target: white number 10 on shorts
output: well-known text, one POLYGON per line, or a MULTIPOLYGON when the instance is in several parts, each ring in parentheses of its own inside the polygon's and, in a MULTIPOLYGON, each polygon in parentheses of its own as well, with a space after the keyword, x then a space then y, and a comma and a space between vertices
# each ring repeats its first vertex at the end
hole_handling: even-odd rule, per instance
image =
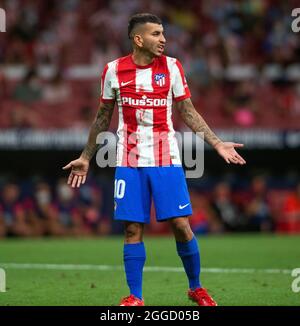
POLYGON ((114 185, 114 197, 120 199, 122 199, 124 197, 126 185, 125 181, 121 179, 119 180, 116 179, 114 185))

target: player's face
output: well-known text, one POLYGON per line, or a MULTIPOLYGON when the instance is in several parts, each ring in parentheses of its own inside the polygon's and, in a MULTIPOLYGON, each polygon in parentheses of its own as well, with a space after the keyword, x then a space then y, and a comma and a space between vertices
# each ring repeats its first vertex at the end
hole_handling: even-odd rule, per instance
POLYGON ((143 28, 141 32, 141 37, 142 49, 150 53, 155 56, 160 56, 163 54, 165 45, 166 44, 166 40, 163 34, 164 30, 162 25, 151 23, 147 23, 143 25, 143 28))

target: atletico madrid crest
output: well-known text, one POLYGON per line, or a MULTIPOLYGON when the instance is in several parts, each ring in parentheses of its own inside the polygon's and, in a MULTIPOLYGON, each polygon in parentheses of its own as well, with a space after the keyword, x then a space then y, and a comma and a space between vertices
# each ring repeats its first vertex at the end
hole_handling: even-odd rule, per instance
POLYGON ((165 85, 166 81, 166 75, 164 74, 155 74, 154 77, 155 82, 158 86, 162 86, 161 87, 165 85))

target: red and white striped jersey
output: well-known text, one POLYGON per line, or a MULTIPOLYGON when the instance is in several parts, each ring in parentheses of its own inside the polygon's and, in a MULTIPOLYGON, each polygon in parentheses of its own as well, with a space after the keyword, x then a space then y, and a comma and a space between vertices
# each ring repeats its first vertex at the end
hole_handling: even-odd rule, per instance
POLYGON ((131 54, 111 62, 106 65, 102 74, 101 83, 101 100, 104 102, 116 101, 118 106, 119 116, 117 156, 117 166, 128 166, 137 167, 177 165, 181 163, 178 146, 171 118, 172 112, 172 100, 181 101, 191 96, 184 74, 182 66, 177 59, 165 56, 155 58, 151 64, 144 66, 135 65, 131 54))

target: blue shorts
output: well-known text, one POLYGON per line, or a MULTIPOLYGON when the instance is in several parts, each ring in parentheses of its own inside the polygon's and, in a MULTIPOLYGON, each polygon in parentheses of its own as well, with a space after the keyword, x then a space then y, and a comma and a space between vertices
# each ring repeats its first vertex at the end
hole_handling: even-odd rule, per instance
POLYGON ((115 206, 114 216, 115 220, 119 220, 143 223, 150 223, 151 200, 153 199, 156 212, 156 217, 157 221, 163 221, 175 217, 191 215, 192 211, 190 199, 185 178, 184 172, 181 166, 166 166, 162 167, 117 167, 115 174, 114 194, 115 206))

